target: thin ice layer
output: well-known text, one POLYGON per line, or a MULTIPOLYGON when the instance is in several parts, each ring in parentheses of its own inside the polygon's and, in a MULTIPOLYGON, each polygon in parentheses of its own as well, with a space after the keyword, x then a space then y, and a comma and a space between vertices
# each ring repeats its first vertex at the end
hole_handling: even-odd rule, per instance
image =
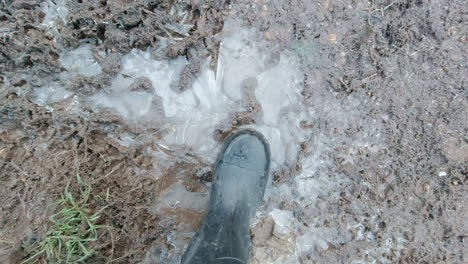
POLYGON ((206 193, 191 192, 187 191, 185 186, 180 183, 175 183, 164 193, 161 195, 161 199, 157 205, 157 209, 166 208, 183 208, 202 211, 207 209, 209 195, 206 193))
POLYGON ((83 45, 78 48, 61 54, 59 59, 62 65, 69 73, 73 74, 77 74, 89 77, 97 75, 101 73, 101 67, 93 57, 91 47, 88 45, 83 45))
POLYGON ((75 76, 81 76, 92 77, 100 74, 102 70, 100 66, 93 56, 91 48, 89 45, 83 45, 76 49, 67 51, 61 53, 59 60, 64 68, 68 71, 59 74, 59 81, 48 83, 42 87, 35 89, 35 96, 34 103, 44 106, 64 100, 72 96, 74 93, 65 88, 75 76))
POLYGON ((56 0, 54 1, 48 0, 41 3, 41 8, 45 15, 43 22, 42 20, 42 25, 49 30, 52 34, 56 36, 59 34, 57 28, 57 23, 65 23, 65 19, 67 18, 69 10, 66 6, 66 1, 62 0, 56 0))
POLYGON ((149 50, 145 51, 133 50, 123 57, 121 71, 105 91, 91 98, 95 105, 111 108, 126 118, 137 119, 154 112, 146 107, 151 94, 161 97, 163 114, 167 121, 166 134, 163 140, 165 144, 185 145, 191 148, 200 156, 208 161, 214 161, 221 145, 213 139, 216 127, 226 125, 229 114, 248 110, 248 104, 242 89, 242 81, 253 77, 258 83, 253 95, 260 104, 263 114, 256 124, 248 127, 259 131, 265 135, 270 144, 274 166, 282 165, 293 161, 297 155, 297 142, 305 136, 300 134, 298 117, 308 114, 299 105, 302 76, 298 66, 297 58, 293 53, 269 54, 266 42, 252 42, 256 37, 256 33, 248 29, 238 30, 240 25, 233 21, 228 21, 225 26, 225 34, 220 51, 217 72, 209 68, 209 59, 202 65, 202 69, 192 88, 180 93, 173 92, 170 85, 175 82, 187 62, 181 57, 171 61, 160 61, 151 59, 149 50), (129 88, 137 78, 147 78, 151 82, 153 90, 147 92, 147 97, 130 98, 129 88), (138 114, 132 115, 136 108, 141 108, 138 114), (280 58, 275 62, 271 62, 272 57, 280 58))
POLYGON ((49 104, 55 103, 66 99, 73 95, 73 93, 60 86, 55 84, 51 84, 40 88, 35 89, 35 96, 34 103, 41 106, 45 106, 49 104))
POLYGON ((144 118, 151 110, 153 102, 154 95, 146 92, 130 91, 118 95, 112 96, 108 95, 106 92, 102 91, 89 98, 93 103, 97 104, 102 108, 110 108, 125 118, 140 119, 144 118))
POLYGON ((96 94, 91 97, 90 101, 97 109, 104 108, 112 109, 123 117, 129 120, 156 120, 161 118, 164 113, 160 111, 158 106, 157 95, 161 95, 165 97, 167 101, 175 103, 167 105, 163 109, 165 113, 170 113, 177 111, 178 107, 187 107, 191 105, 177 105, 173 99, 179 95, 171 90, 170 85, 179 75, 186 63, 185 59, 181 57, 171 61, 160 61, 151 59, 150 50, 144 51, 134 49, 122 58, 122 66, 120 71, 111 82, 111 86, 96 94), (132 90, 132 84, 142 79, 148 79, 151 85, 145 89, 132 90))

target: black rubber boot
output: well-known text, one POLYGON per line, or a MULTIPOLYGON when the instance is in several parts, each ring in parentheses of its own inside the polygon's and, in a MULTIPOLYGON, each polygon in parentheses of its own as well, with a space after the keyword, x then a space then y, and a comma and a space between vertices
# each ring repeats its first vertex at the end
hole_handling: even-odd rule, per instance
POLYGON ((208 213, 200 229, 192 239, 182 259, 181 264, 229 264, 248 263, 250 256, 250 236, 249 231, 251 219, 261 204, 267 183, 270 163, 270 152, 266 140, 257 132, 246 130, 231 135, 226 141, 222 151, 216 163, 208 213))

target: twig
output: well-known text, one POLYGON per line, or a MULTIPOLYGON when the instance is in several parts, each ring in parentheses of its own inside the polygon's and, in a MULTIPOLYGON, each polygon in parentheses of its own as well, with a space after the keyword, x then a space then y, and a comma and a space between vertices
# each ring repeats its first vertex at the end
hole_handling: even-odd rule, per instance
POLYGON ((0 28, 0 34, 3 34, 16 32, 19 30, 15 28, 0 28))
POLYGON ((111 171, 105 175, 93 181, 91 184, 95 184, 97 182, 102 180, 106 178, 116 171, 116 170, 120 168, 120 167, 124 161, 120 162, 119 164, 114 167, 113 167, 111 171))
POLYGON ((107 227, 107 229, 111 237, 111 254, 109 258, 109 261, 105 264, 110 264, 112 261, 114 256, 115 248, 115 244, 113 234, 109 227, 107 227))

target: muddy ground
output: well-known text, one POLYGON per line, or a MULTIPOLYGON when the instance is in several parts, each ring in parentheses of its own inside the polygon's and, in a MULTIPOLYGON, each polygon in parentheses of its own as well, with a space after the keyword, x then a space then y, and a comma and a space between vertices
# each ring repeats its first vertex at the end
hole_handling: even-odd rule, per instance
MULTIPOLYGON (((55 33, 41 24, 45 16, 40 3, 30 0, 1 0, 0 8, 0 263, 20 263, 45 233, 50 222, 47 218, 57 210, 54 204, 68 182, 78 173, 93 186, 92 208, 108 207, 100 221, 111 227, 100 235, 97 253, 86 263, 177 263, 181 250, 170 241, 175 233, 191 234, 198 226, 205 212, 190 209, 154 210, 154 204, 172 183, 179 180, 192 191, 203 190, 211 179, 211 164, 207 164, 193 151, 183 147, 166 151, 174 163, 163 171, 162 161, 148 152, 161 149, 157 142, 162 136, 157 123, 142 127, 127 123, 108 111, 96 112, 83 106, 79 112, 69 110, 67 101, 54 104, 53 110, 34 104, 34 89, 57 79, 59 73, 64 71, 58 60, 60 52, 89 42, 104 71, 99 77, 75 77, 66 87, 82 98, 99 91, 119 69, 120 58, 133 48, 161 47, 152 56, 163 59, 186 56, 189 62, 174 90, 182 91, 189 88, 199 72, 201 61, 209 56, 216 58, 225 16, 240 17, 246 27, 256 27, 277 50, 294 50, 300 57, 304 78, 303 103, 312 109, 320 103, 332 106, 353 107, 354 116, 323 117, 303 123, 311 135, 319 134, 336 139, 329 145, 333 150, 325 154, 332 162, 323 172, 341 179, 327 194, 319 197, 315 204, 304 206, 300 199, 279 201, 280 209, 291 211, 303 230, 322 226, 332 230, 326 246, 314 247, 305 252, 295 252, 298 263, 466 263, 465 240, 468 230, 465 205, 468 168, 468 99, 467 80, 468 8, 464 0, 442 0, 350 1, 332 0, 310 1, 251 0, 239 1, 203 0, 71 1, 66 3, 69 12, 66 20, 58 24, 55 33), (128 132, 142 136, 137 145, 123 146, 115 137, 128 132), (370 136, 380 143, 379 147, 367 146, 357 149, 350 143, 370 136), (186 30, 170 26, 182 20, 193 27, 186 30), (108 56, 99 56, 97 50, 107 50, 108 56), (110 200, 97 199, 106 195, 110 189, 110 200), (352 163, 342 157, 352 155, 352 163)), ((281 247, 283 242, 272 242, 272 228, 267 217, 263 217, 252 232, 255 249, 281 247)), ((272 173, 273 186, 290 186, 301 170, 300 166, 291 166, 272 173)), ((313 155, 314 143, 312 135, 300 155, 313 155)), ((255 263, 271 263, 257 251, 252 258, 255 263)), ((188 236, 180 241, 190 241, 188 236)))

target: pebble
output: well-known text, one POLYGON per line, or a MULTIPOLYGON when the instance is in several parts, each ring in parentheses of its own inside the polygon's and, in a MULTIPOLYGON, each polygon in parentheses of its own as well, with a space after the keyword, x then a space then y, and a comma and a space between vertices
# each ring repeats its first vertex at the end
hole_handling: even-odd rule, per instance
POLYGON ((460 41, 463 43, 468 43, 468 36, 462 36, 461 38, 460 36, 460 41))
POLYGON ((441 170, 438 174, 439 177, 444 177, 448 174, 446 172, 442 171, 441 170))
POLYGON ((428 191, 431 189, 431 185, 428 183, 424 183, 423 186, 423 190, 427 192, 428 191))
POLYGON ((449 36, 452 36, 458 33, 458 31, 456 27, 454 26, 450 26, 447 31, 447 34, 448 32, 449 36))
POLYGON ((331 44, 336 44, 337 42, 337 34, 333 33, 329 33, 327 37, 328 42, 331 44))

